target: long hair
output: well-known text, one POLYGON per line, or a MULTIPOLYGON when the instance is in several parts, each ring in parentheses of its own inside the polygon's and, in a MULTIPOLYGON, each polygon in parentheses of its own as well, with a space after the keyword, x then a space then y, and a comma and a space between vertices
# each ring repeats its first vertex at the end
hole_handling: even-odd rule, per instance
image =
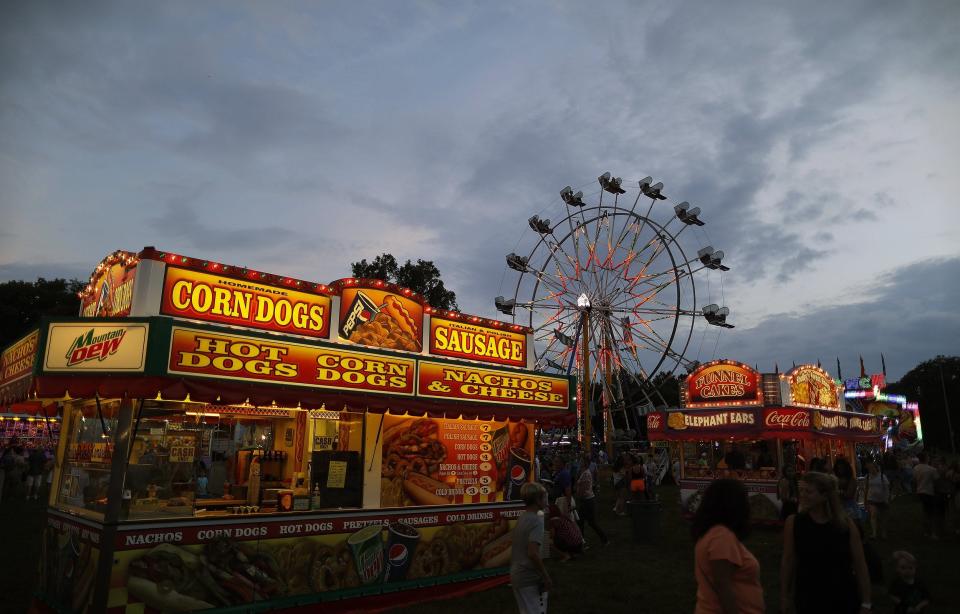
POLYGON ((693 539, 697 541, 713 527, 718 524, 726 526, 742 541, 749 534, 750 512, 747 490, 741 481, 730 479, 719 479, 712 482, 705 491, 702 501, 695 514, 692 524, 691 531, 693 539))
POLYGON ((848 525, 848 518, 840 498, 838 479, 834 475, 812 471, 804 473, 799 480, 816 489, 819 494, 824 498, 823 506, 829 522, 842 529, 846 529, 848 525))

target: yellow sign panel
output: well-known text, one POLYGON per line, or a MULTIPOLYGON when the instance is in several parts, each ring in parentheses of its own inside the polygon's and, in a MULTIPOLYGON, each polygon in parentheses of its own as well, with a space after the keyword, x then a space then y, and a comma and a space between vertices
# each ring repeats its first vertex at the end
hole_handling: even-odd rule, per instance
POLYGON ((498 364, 522 367, 526 365, 527 345, 527 338, 524 334, 433 316, 430 323, 430 333, 429 350, 431 354, 482 361, 498 364))
POLYGON ((418 369, 417 396, 454 399, 477 402, 551 408, 567 408, 569 404, 569 382, 567 378, 536 375, 512 371, 475 368, 466 366, 420 361, 418 369))

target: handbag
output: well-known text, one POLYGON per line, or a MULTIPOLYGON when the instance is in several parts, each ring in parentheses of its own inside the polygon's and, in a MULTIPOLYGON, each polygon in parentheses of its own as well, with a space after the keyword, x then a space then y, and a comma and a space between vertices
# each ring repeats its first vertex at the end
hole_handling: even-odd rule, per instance
POLYGON ((645 478, 637 478, 630 481, 630 488, 631 492, 645 492, 645 478))

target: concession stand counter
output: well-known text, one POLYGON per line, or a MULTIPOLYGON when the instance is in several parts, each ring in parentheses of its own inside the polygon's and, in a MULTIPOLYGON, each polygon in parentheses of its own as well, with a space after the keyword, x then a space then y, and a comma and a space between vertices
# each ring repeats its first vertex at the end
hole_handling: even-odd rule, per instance
POLYGON ((760 373, 745 364, 730 360, 720 360, 704 364, 688 375, 681 387, 681 408, 647 415, 648 438, 652 441, 668 441, 672 457, 679 460, 681 468, 680 483, 681 509, 688 514, 695 512, 710 481, 719 478, 735 478, 744 482, 749 492, 752 518, 760 522, 775 522, 779 519, 780 503, 777 497, 777 484, 785 469, 790 468, 801 474, 813 458, 832 459, 845 456, 854 468, 856 443, 880 444, 880 419, 870 414, 842 411, 842 390, 824 370, 815 365, 800 365, 785 373, 760 373))
POLYGON ((532 371, 531 330, 515 325, 433 309, 411 291, 376 280, 343 279, 327 286, 144 248, 142 253, 116 252, 99 264, 82 296, 81 318, 44 320, 38 330, 26 397, 57 405, 63 418, 33 610, 64 612, 272 611, 277 610, 369 611, 479 590, 507 581, 510 529, 521 510, 519 488, 533 477, 534 427, 572 425, 571 379, 532 371))

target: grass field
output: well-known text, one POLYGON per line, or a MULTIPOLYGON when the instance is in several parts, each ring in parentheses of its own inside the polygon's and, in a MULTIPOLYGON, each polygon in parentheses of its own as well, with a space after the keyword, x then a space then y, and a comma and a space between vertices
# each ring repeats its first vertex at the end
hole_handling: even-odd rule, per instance
MULTIPOLYGON (((547 562, 557 586, 550 597, 549 612, 582 614, 622 612, 641 613, 693 612, 696 586, 693 577, 692 545, 686 523, 678 517, 677 488, 664 487, 659 490, 663 505, 660 537, 656 546, 633 543, 629 518, 614 516, 610 489, 601 492, 598 519, 612 541, 607 548, 592 547, 583 557, 565 564, 547 562)), ((935 543, 921 538, 919 503, 912 497, 901 497, 892 504, 890 539, 877 543, 877 549, 884 558, 887 580, 892 576, 890 553, 897 549, 908 549, 920 559, 920 570, 935 598, 931 613, 955 612, 960 601, 960 584, 956 567, 960 541, 956 537, 935 543)), ((0 612, 20 613, 26 610, 35 577, 45 510, 39 503, 10 499, 0 504, 0 545, 2 572, 0 576, 0 612)), ((510 588, 501 588, 455 600, 425 603, 413 608, 396 610, 397 614, 462 614, 516 612, 510 588)), ((781 530, 757 528, 746 543, 760 561, 768 611, 776 612, 779 604, 778 577, 781 530)), ((882 587, 874 587, 875 612, 891 612, 892 606, 882 587)), ((589 527, 587 537, 593 545, 600 542, 589 527)))

